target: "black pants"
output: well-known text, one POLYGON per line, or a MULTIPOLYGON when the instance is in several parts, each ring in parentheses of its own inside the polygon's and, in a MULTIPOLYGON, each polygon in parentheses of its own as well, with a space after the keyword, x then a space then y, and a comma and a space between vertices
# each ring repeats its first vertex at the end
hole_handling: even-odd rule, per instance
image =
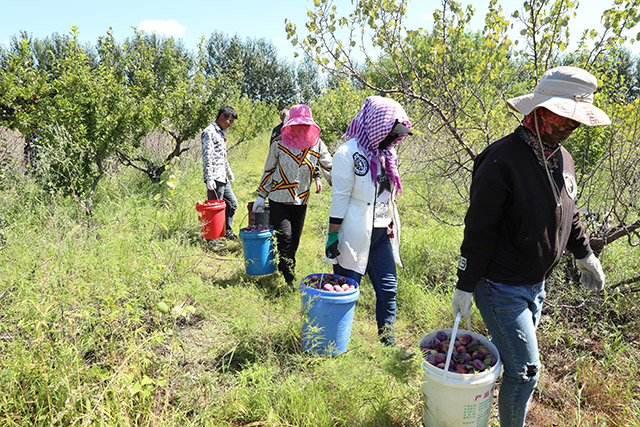
POLYGON ((270 212, 270 223, 274 228, 277 240, 277 248, 279 256, 278 270, 282 273, 287 283, 291 284, 295 282, 295 255, 299 245, 300 239, 303 229, 307 207, 306 205, 287 205, 269 200, 270 212))

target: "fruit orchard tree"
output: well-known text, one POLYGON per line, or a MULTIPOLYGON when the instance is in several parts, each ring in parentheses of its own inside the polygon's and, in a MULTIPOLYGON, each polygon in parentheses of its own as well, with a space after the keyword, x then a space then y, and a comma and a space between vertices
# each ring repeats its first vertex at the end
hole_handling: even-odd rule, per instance
POLYGON ((469 23, 475 10, 454 0, 441 0, 441 6, 433 12, 434 22, 432 29, 407 28, 404 23, 407 0, 354 0, 352 11, 342 15, 330 0, 316 0, 302 31, 292 22, 286 22, 285 29, 292 44, 332 75, 351 81, 375 93, 394 97, 404 105, 414 124, 413 143, 400 147, 405 170, 424 179, 423 184, 413 186, 436 218, 461 224, 460 217, 444 218, 443 213, 461 211, 445 209, 452 203, 466 205, 471 172, 475 156, 490 143, 513 130, 519 123, 519 118, 506 107, 505 99, 533 90, 538 78, 546 69, 560 65, 573 65, 585 68, 598 77, 600 89, 595 102, 612 117, 613 125, 604 129, 583 129, 570 139, 574 155, 585 160, 578 165, 582 195, 580 202, 584 207, 601 213, 619 211, 608 231, 591 228, 596 244, 599 232, 604 245, 624 235, 632 239, 637 229, 639 214, 632 184, 638 180, 637 170, 626 162, 629 153, 637 152, 639 143, 636 127, 637 105, 629 102, 620 72, 622 68, 615 55, 628 40, 627 35, 640 21, 640 0, 617 0, 603 13, 601 30, 587 30, 582 34, 576 52, 566 53, 570 35, 567 28, 578 2, 562 0, 524 0, 521 10, 511 15, 525 26, 521 33, 525 43, 515 43, 509 36, 512 25, 504 15, 497 0, 490 0, 482 31, 469 31, 469 23), (602 183, 610 185, 608 193, 602 190, 602 183))
POLYGON ((114 44, 109 36, 99 40, 102 63, 114 62, 126 77, 125 85, 135 97, 136 102, 149 130, 159 130, 172 141, 172 146, 168 152, 162 153, 161 158, 152 158, 144 152, 139 140, 135 141, 135 150, 119 151, 117 153, 123 163, 147 174, 152 182, 159 182, 163 174, 172 161, 190 148, 184 144, 198 135, 213 119, 221 103, 235 94, 236 87, 225 75, 214 78, 205 72, 205 64, 202 51, 194 58, 179 44, 173 38, 162 38, 136 31, 134 37, 121 46, 114 44))
POLYGON ((52 61, 50 73, 39 70, 34 63, 28 42, 23 42, 19 50, 10 54, 8 65, 0 70, 3 97, 2 102, 14 108, 15 114, 8 120, 9 128, 17 129, 25 135, 35 129, 40 137, 39 142, 42 151, 38 169, 41 182, 50 189, 72 195, 87 212, 91 212, 92 197, 99 181, 106 171, 106 162, 117 151, 129 151, 132 146, 132 141, 139 140, 146 132, 140 110, 129 90, 122 84, 123 76, 110 64, 102 63, 95 67, 90 60, 85 51, 77 42, 77 32, 72 28, 72 39, 67 45, 64 55, 52 61), (20 100, 34 100, 23 108, 19 108, 20 100))

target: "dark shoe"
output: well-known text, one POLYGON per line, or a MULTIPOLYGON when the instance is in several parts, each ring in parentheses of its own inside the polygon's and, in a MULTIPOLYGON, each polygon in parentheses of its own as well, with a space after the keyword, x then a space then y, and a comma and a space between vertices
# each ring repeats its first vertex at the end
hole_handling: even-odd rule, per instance
POLYGON ((293 280, 285 282, 287 283, 287 287, 294 289, 296 289, 298 285, 298 283, 296 279, 294 278, 293 280))
POLYGON ((393 349, 401 360, 408 360, 417 355, 413 352, 397 345, 394 338, 389 337, 385 336, 380 337, 380 342, 386 346, 393 349))
POLYGON ((391 348, 392 348, 394 352, 400 360, 408 360, 416 356, 416 353, 413 352, 403 347, 399 346, 395 344, 391 344, 387 346, 391 348))
POLYGON ((391 335, 383 334, 384 335, 379 335, 379 341, 386 346, 392 347, 396 347, 396 345, 395 336, 391 335))
POLYGON ((396 351, 398 355, 401 360, 408 360, 416 356, 416 353, 413 352, 406 349, 405 348, 396 346, 396 351))
POLYGON ((211 250, 224 247, 224 244, 219 241, 216 239, 208 239, 206 242, 205 248, 208 250, 211 250))
POLYGON ((226 232, 225 238, 229 240, 235 240, 237 239, 237 235, 232 232, 228 232, 227 234, 226 232))

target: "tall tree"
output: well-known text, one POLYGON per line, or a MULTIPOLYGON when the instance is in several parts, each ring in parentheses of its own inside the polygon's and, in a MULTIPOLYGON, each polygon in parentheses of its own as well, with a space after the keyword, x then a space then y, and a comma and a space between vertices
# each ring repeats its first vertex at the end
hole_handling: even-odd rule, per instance
POLYGON ((286 108, 294 104, 304 102, 309 103, 318 96, 322 85, 317 67, 312 63, 305 63, 297 65, 278 57, 277 51, 274 45, 264 39, 250 39, 242 40, 237 36, 229 37, 219 32, 213 32, 206 44, 206 71, 214 76, 226 75, 237 82, 241 92, 251 100, 275 104, 279 109, 286 108))
POLYGON ((147 174, 152 182, 159 182, 163 174, 172 161, 190 148, 183 144, 195 137, 209 124, 221 101, 226 97, 233 96, 235 86, 222 75, 214 77, 207 75, 202 49, 195 59, 187 52, 182 44, 178 43, 172 38, 164 38, 136 31, 134 37, 125 43, 121 53, 113 54, 121 49, 110 37, 102 38, 99 44, 103 62, 116 61, 116 67, 122 71, 126 77, 126 84, 135 96, 146 131, 158 130, 172 141, 170 150, 159 157, 153 158, 145 152, 140 140, 136 140, 133 146, 134 150, 121 150, 117 152, 122 162, 147 174))
MULTIPOLYGON (((505 108, 505 98, 532 90, 538 78, 546 69, 560 64, 567 56, 562 54, 568 43, 568 24, 577 3, 564 0, 524 0, 522 11, 513 15, 524 23, 525 46, 521 49, 509 39, 508 30, 512 27, 496 0, 490 1, 483 31, 476 33, 467 30, 474 11, 471 6, 464 8, 456 0, 442 0, 440 8, 434 11, 434 24, 431 30, 405 28, 406 0, 359 0, 353 2, 353 10, 342 16, 330 0, 316 0, 305 26, 306 34, 300 35, 295 23, 287 22, 285 27, 290 41, 329 73, 344 79, 352 79, 376 93, 395 97, 405 105, 414 123, 418 142, 404 148, 411 167, 429 180, 439 180, 447 186, 426 186, 428 191, 421 194, 428 205, 433 198, 432 188, 447 188, 448 197, 438 199, 451 201, 451 193, 458 194, 460 202, 465 203, 472 163, 477 153, 498 136, 511 131, 518 123, 517 117, 505 108)), ((604 13, 604 33, 590 32, 591 38, 600 42, 590 51, 582 46, 570 63, 590 70, 600 78, 602 89, 597 100, 615 120, 611 130, 583 131, 585 146, 590 150, 589 163, 585 163, 583 186, 592 178, 620 184, 614 173, 593 175, 594 165, 603 165, 606 157, 615 164, 621 153, 605 148, 622 145, 633 146, 635 135, 621 130, 636 109, 618 108, 621 93, 607 84, 609 78, 618 75, 600 59, 607 50, 624 42, 623 32, 638 23, 638 0, 616 0, 615 5, 604 13)), ((619 225, 629 232, 629 224, 635 224, 638 212, 627 216, 619 225)), ((607 211, 602 199, 594 193, 593 202, 598 201, 598 211, 607 211)), ((633 182, 634 171, 623 179, 633 182)), ((617 194, 631 194, 630 189, 617 194)))

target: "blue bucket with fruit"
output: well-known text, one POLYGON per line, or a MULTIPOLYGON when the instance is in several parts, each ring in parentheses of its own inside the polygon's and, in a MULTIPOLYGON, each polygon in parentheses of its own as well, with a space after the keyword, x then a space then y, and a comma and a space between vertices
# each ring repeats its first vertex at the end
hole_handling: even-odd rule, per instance
POLYGON ((302 306, 303 322, 301 334, 303 348, 311 353, 324 356, 335 356, 345 352, 349 343, 355 308, 355 303, 360 293, 358 285, 353 279, 334 274, 312 274, 307 276, 301 281, 300 288, 302 299, 302 306))
POLYGON ((464 426, 487 427, 491 411, 491 405, 495 383, 501 371, 501 363, 498 350, 488 338, 468 330, 458 330, 460 315, 458 313, 453 329, 438 330, 424 336, 420 342, 420 348, 424 356, 423 368, 424 372, 422 387, 423 397, 423 423, 425 427, 438 426, 464 426))
POLYGON ((271 274, 276 271, 275 250, 273 235, 273 227, 260 225, 250 225, 250 226, 240 229, 239 236, 242 242, 245 270, 248 275, 253 275, 258 276, 271 274))

